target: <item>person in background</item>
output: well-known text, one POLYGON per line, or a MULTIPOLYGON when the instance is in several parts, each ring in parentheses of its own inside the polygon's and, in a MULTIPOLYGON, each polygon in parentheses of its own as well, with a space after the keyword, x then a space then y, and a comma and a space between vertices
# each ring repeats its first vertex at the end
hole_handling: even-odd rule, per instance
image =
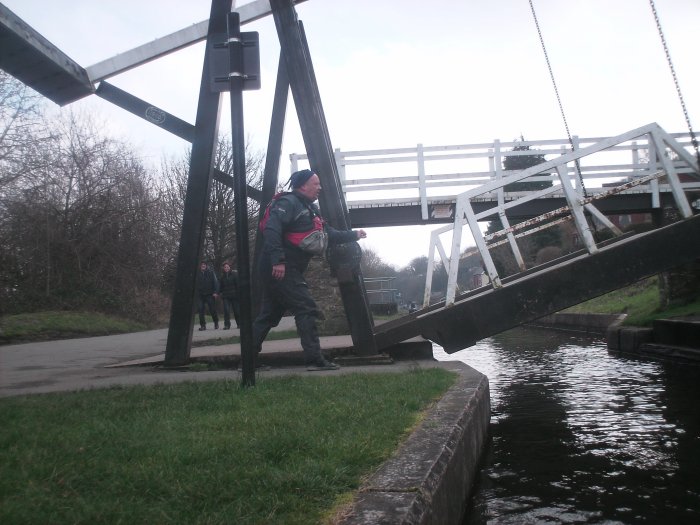
POLYGON ((308 371, 334 370, 340 367, 325 359, 321 351, 316 321, 320 314, 304 278, 304 274, 312 257, 325 251, 325 243, 340 244, 354 242, 367 236, 364 230, 337 230, 325 224, 315 203, 322 189, 319 177, 309 169, 292 173, 289 183, 292 192, 277 195, 268 208, 263 229, 264 243, 259 263, 263 289, 262 308, 253 325, 253 343, 257 355, 261 350, 262 344, 271 328, 278 325, 285 312, 290 311, 294 316, 308 371))
POLYGON ((206 331, 205 306, 208 306, 209 312, 213 320, 215 329, 219 329, 218 318, 215 300, 218 295, 219 289, 218 280, 213 270, 209 268, 207 261, 201 261, 197 278, 197 287, 199 299, 198 309, 200 326, 199 331, 206 331))
POLYGON ((238 284, 237 273, 231 269, 230 261, 223 262, 222 271, 219 280, 219 289, 223 304, 224 326, 225 330, 231 328, 231 313, 233 313, 237 329, 239 326, 239 305, 237 295, 237 288, 238 284))

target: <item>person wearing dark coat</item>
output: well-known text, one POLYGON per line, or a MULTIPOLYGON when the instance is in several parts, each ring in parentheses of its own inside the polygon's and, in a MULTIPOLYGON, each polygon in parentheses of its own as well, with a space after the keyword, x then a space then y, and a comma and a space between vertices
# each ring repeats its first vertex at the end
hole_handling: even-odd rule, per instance
POLYGON ((219 289, 219 283, 214 271, 210 269, 206 261, 201 261, 197 278, 197 288, 199 300, 198 309, 200 326, 199 331, 206 330, 205 307, 208 307, 211 316, 214 322, 214 328, 218 330, 219 326, 215 300, 218 295, 219 289))
POLYGON ((237 329, 239 326, 239 305, 237 295, 237 273, 231 269, 231 264, 227 260, 222 267, 222 272, 219 279, 219 289, 223 304, 224 324, 224 329, 231 329, 231 313, 233 313, 237 329))
POLYGON ((271 328, 277 326, 286 311, 291 312, 294 316, 308 370, 335 370, 339 366, 326 360, 321 351, 316 321, 320 314, 304 278, 304 274, 313 255, 325 251, 325 242, 315 242, 320 238, 331 244, 340 244, 354 242, 367 236, 364 230, 336 230, 324 222, 315 203, 321 190, 320 178, 309 169, 293 173, 288 184, 292 191, 273 200, 263 232, 264 242, 259 264, 263 290, 262 308, 253 325, 253 345, 258 354, 261 350, 262 344, 271 328))

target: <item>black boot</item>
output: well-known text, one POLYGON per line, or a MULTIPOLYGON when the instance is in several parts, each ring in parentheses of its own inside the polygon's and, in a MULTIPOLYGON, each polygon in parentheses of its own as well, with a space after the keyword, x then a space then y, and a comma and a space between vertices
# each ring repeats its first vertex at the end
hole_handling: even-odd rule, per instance
POLYGON ((318 334, 315 317, 309 316, 304 316, 295 319, 308 371, 336 370, 340 367, 334 363, 327 361, 322 354, 318 334))
POLYGON ((307 371, 324 371, 339 370, 340 366, 332 362, 326 360, 326 359, 322 357, 315 362, 311 364, 307 365, 307 371))

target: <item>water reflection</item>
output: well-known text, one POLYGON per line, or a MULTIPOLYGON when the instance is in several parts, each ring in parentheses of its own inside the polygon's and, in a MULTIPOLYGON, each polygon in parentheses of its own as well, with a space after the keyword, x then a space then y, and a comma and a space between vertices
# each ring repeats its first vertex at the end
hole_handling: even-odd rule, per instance
POLYGON ((633 360, 608 354, 604 342, 553 331, 516 329, 486 340, 467 350, 448 356, 438 347, 434 350, 437 359, 458 358, 489 376, 492 408, 491 438, 473 502, 468 510, 467 523, 700 523, 700 449, 699 368, 633 360))

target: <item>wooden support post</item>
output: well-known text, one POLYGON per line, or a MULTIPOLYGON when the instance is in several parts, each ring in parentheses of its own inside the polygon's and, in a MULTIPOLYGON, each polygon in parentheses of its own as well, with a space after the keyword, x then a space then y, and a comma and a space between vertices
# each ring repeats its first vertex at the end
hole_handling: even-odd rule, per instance
MULTIPOLYGON (((271 0, 270 4, 274 18, 305 145, 312 170, 319 175, 323 187, 320 203, 324 215, 331 225, 338 229, 346 229, 351 226, 343 194, 325 117, 312 64, 302 26, 298 21, 292 0, 271 0)), ((355 350, 362 355, 371 355, 377 353, 373 332, 373 322, 367 299, 362 275, 358 269, 349 282, 338 282, 355 350)))
MULTIPOLYGON (((280 55, 274 98, 263 179, 259 213, 257 224, 261 220, 267 205, 274 195, 278 185, 283 134, 286 117, 286 111, 288 102, 289 82, 283 57, 280 55)), ((259 260, 263 245, 263 237, 260 231, 256 227, 256 241, 254 251, 254 262, 252 270, 253 295, 252 300, 252 311, 254 315, 258 314, 262 298, 262 288, 258 265, 259 260)))
POLYGON ((220 102, 221 94, 213 92, 210 87, 210 51, 213 44, 210 40, 213 35, 226 31, 226 15, 231 9, 231 0, 214 0, 212 4, 208 31, 207 46, 205 51, 187 187, 185 198, 180 242, 179 246, 174 289, 165 357, 165 366, 177 366, 185 364, 189 361, 193 326, 194 298, 198 263, 200 258, 208 209, 210 188, 214 161, 214 151, 217 140, 220 111, 220 102))
POLYGON ((238 275, 237 291, 240 298, 240 311, 239 315, 242 374, 242 385, 246 387, 255 385, 255 352, 252 333, 251 290, 251 281, 249 247, 248 208, 246 185, 246 164, 243 101, 244 77, 243 44, 241 40, 240 21, 238 12, 229 12, 227 19, 227 28, 229 60, 230 113, 231 119, 233 164, 236 246, 236 259, 238 275))

